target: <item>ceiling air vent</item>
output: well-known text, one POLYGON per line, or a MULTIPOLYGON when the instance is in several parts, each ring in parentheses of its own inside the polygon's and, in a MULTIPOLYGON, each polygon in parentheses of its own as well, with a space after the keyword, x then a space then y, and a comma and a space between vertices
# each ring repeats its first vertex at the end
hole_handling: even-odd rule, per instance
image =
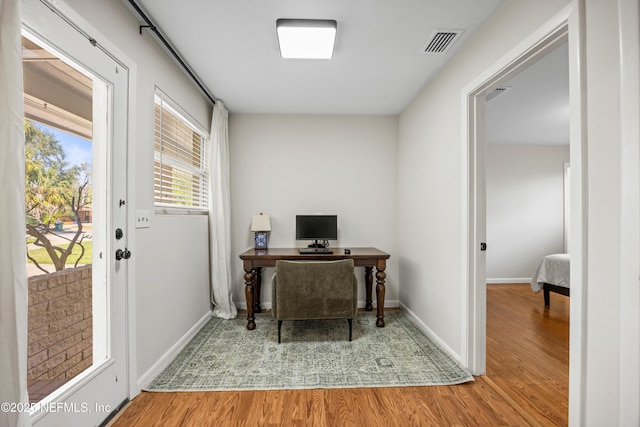
POLYGON ((511 86, 499 86, 491 92, 486 96, 486 101, 489 101, 501 94, 511 89, 511 86))
POLYGON ((464 31, 465 30, 436 30, 432 35, 429 40, 425 45, 423 49, 423 53, 445 54, 464 31))

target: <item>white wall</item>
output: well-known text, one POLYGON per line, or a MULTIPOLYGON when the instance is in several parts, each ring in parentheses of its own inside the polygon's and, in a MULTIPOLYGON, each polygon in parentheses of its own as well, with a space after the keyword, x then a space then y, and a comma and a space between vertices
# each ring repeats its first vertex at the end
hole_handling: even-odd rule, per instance
MULTIPOLYGON (((133 256, 127 263, 135 272, 134 280, 127 284, 135 289, 135 319, 130 319, 135 337, 131 350, 136 356, 137 366, 132 366, 138 379, 192 327, 209 311, 208 268, 208 245, 206 217, 188 216, 151 216, 151 229, 129 229, 136 234, 129 239, 133 256)), ((149 31, 138 32, 138 22, 121 1, 69 0, 70 5, 114 45, 135 62, 137 74, 132 76, 130 87, 134 121, 135 137, 129 143, 135 146, 135 176, 128 177, 134 190, 127 205, 131 210, 142 209, 153 212, 153 149, 154 85, 158 86, 208 129, 210 124, 211 105, 151 37, 149 31)))
MULTIPOLYGON (((638 363, 625 357, 627 349, 638 355, 639 330, 638 319, 638 170, 638 138, 628 138, 621 144, 622 125, 637 126, 637 117, 620 120, 622 74, 637 82, 638 71, 637 3, 625 1, 579 0, 563 1, 508 1, 402 114, 399 122, 398 201, 401 301, 455 351, 463 347, 461 340, 467 325, 463 324, 465 280, 463 244, 469 238, 460 234, 466 227, 462 206, 466 196, 460 177, 467 169, 467 159, 463 157, 461 90, 542 25, 569 2, 579 12, 570 19, 570 48, 585 50, 569 53, 572 60, 582 61, 580 74, 572 70, 571 78, 586 77, 583 83, 571 87, 581 92, 584 105, 572 103, 572 119, 580 116, 584 106, 583 127, 572 124, 571 133, 578 150, 571 149, 572 188, 581 183, 586 193, 572 193, 572 223, 580 226, 572 230, 571 247, 582 254, 581 262, 572 262, 572 324, 570 364, 570 425, 598 426, 603 425, 638 426, 638 363), (618 4, 635 13, 631 19, 634 31, 630 38, 619 31, 621 19, 629 22, 628 13, 619 11, 618 4), (630 58, 631 72, 619 65, 630 58), (636 404, 622 395, 622 391, 631 392, 636 404), (627 152, 636 154, 631 162, 622 155, 627 152), (628 48, 621 55, 620 37, 628 48), (421 232, 416 232, 417 224, 428 224, 421 232), (632 207, 632 213, 622 212, 622 206, 632 207), (622 324, 621 315, 635 322, 622 324), (634 243, 626 237, 631 231, 634 243), (432 261, 422 269, 425 259, 432 261)), ((636 85, 631 85, 636 90, 623 103, 630 111, 637 111, 639 96, 636 85)))
POLYGON ((399 123, 398 196, 400 279, 400 300, 426 324, 455 352, 461 353, 463 332, 468 325, 462 324, 463 312, 468 309, 462 304, 467 272, 464 267, 463 234, 466 218, 462 210, 465 184, 461 178, 467 167, 467 160, 463 155, 463 141, 461 92, 463 88, 566 5, 565 1, 546 0, 533 2, 508 2, 476 33, 474 37, 441 72, 414 100, 401 115, 399 123))
POLYGON ((488 283, 506 283, 529 282, 543 256, 564 251, 564 163, 569 161, 569 146, 559 146, 511 144, 486 144, 486 215, 487 251, 486 274, 488 283))
MULTIPOLYGON (((338 241, 330 243, 336 247, 353 247, 372 246, 391 254, 386 271, 386 305, 398 306, 398 263, 396 237, 397 139, 397 117, 384 116, 232 115, 229 124, 231 168, 232 264, 234 299, 238 307, 246 308, 242 265, 237 256, 253 246, 253 235, 250 231, 251 216, 262 212, 270 215, 272 228, 269 238, 269 247, 301 247, 309 243, 295 241, 295 214, 338 214, 338 241)), ((263 271, 262 307, 270 308, 271 296, 270 281, 273 269, 263 271)), ((358 275, 360 281, 359 300, 364 301, 363 273, 358 275)))

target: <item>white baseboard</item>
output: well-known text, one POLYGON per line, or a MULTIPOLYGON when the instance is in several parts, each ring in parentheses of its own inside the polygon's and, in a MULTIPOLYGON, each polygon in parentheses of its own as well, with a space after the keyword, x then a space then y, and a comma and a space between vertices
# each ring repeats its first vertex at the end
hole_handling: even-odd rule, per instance
POLYGON ((171 362, 184 348, 210 319, 212 315, 212 311, 209 311, 192 327, 188 330, 186 334, 182 337, 164 354, 154 363, 150 369, 140 376, 137 382, 138 386, 138 390, 144 390, 171 362))
POLYGON ((433 340, 434 340, 439 347, 445 351, 454 359, 464 365, 459 354, 454 351, 436 334, 410 310, 404 305, 405 304, 400 303, 400 309, 405 312, 413 323, 417 326, 426 334, 433 340))
POLYGON ((486 281, 487 284, 518 284, 523 283, 530 284, 531 282, 531 278, 487 278, 486 281))
MULTIPOLYGON (((399 300, 389 300, 385 299, 385 305, 384 303, 385 308, 400 308, 401 304, 399 300)), ((358 307, 360 308, 364 308, 365 306, 365 302, 363 301, 358 303, 358 307)), ((376 305, 375 299, 373 302, 373 306, 375 309, 376 305)))

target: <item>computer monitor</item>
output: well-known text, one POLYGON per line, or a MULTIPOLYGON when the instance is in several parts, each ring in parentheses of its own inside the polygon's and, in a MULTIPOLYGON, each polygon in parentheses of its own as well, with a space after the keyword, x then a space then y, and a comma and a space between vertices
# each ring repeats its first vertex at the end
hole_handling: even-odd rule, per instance
POLYGON ((308 247, 326 247, 328 240, 337 240, 337 215, 296 215, 296 240, 311 240, 314 242, 308 247))

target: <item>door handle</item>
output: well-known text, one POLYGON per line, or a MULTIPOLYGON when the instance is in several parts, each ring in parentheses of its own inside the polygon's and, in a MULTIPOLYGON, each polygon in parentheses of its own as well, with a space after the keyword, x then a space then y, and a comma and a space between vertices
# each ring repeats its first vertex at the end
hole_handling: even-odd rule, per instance
POLYGON ((124 259, 126 260, 130 258, 131 257, 131 253, 126 247, 123 251, 122 249, 117 249, 115 254, 116 260, 120 260, 124 259))

